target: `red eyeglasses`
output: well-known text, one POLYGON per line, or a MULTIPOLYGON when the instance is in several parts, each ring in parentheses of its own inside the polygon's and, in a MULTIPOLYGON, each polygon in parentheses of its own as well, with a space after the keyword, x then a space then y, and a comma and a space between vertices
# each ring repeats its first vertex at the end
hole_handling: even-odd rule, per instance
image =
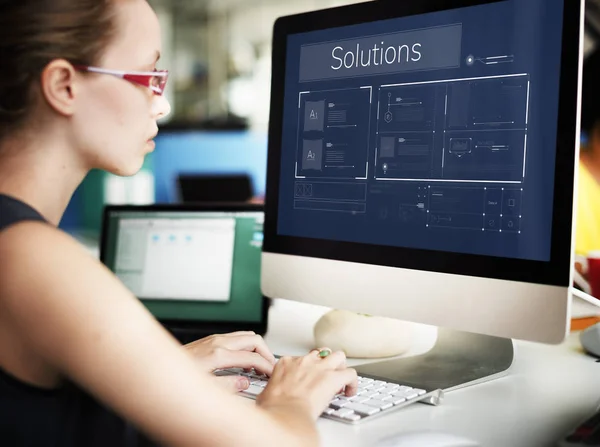
POLYGON ((161 96, 164 92, 168 77, 168 70, 158 70, 150 72, 139 72, 133 71, 129 72, 116 70, 112 70, 89 66, 75 65, 74 68, 80 71, 93 72, 93 73, 106 74, 121 78, 133 83, 149 88, 153 91, 155 95, 161 96))

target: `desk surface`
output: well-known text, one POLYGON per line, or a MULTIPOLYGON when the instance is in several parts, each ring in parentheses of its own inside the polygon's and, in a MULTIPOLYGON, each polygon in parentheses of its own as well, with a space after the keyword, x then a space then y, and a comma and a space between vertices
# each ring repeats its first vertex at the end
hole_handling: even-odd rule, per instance
MULTIPOLYGON (((355 426, 348 425, 320 418, 318 425, 324 446, 373 446, 378 439, 403 431, 418 430, 438 430, 463 436, 477 441, 483 446, 537 447, 554 446, 559 438, 593 411, 600 400, 600 364, 582 352, 575 332, 562 344, 557 346, 515 341, 515 361, 506 377, 447 393, 443 403, 437 407, 420 404, 414 404, 387 416, 355 426)), ((313 348, 312 327, 327 308, 276 299, 270 310, 269 330, 265 338, 272 351, 281 355, 301 355, 313 348)), ((350 359, 348 363, 354 365, 366 362, 350 359)))

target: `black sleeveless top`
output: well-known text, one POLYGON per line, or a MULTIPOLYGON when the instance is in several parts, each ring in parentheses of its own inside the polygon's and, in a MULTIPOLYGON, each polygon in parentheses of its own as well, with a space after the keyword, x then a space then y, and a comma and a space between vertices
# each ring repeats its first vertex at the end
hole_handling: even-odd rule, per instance
MULTIPOLYGON (((20 446, 35 447, 39 446, 66 447, 95 446, 136 447, 151 445, 128 424, 72 383, 67 382, 56 389, 45 389, 30 385, 22 382, 0 368, 0 446, 20 446)), ((11 225, 24 221, 46 221, 35 209, 11 197, 0 194, 0 232, 11 225)))

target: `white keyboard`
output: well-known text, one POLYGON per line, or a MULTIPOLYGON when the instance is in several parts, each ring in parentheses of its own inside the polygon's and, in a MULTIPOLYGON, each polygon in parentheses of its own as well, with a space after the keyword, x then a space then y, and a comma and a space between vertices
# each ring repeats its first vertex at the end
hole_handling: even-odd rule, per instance
MULTIPOLYGON (((421 402, 433 405, 439 405, 443 398, 443 391, 439 389, 435 390, 427 390, 379 380, 373 378, 358 376, 358 390, 356 396, 348 397, 342 394, 336 395, 330 403, 328 408, 322 413, 322 417, 350 424, 356 424, 360 422, 384 415, 416 402, 421 402)), ((268 382, 268 377, 264 375, 259 375, 253 372, 245 372, 241 369, 232 368, 215 371, 215 375, 239 375, 248 377, 250 381, 250 387, 246 390, 239 393, 244 396, 255 399, 264 389, 268 382)))

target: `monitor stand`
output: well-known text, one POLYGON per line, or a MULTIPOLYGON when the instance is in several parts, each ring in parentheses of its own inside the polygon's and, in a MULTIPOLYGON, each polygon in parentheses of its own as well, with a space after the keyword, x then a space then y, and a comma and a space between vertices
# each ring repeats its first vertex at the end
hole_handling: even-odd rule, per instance
POLYGON ((410 357, 399 358, 361 365, 355 367, 359 375, 364 375, 428 390, 441 389, 445 392, 494 379, 506 375, 509 368, 513 362, 514 357, 513 340, 509 339, 464 332, 439 327, 436 345, 426 353, 410 357))

